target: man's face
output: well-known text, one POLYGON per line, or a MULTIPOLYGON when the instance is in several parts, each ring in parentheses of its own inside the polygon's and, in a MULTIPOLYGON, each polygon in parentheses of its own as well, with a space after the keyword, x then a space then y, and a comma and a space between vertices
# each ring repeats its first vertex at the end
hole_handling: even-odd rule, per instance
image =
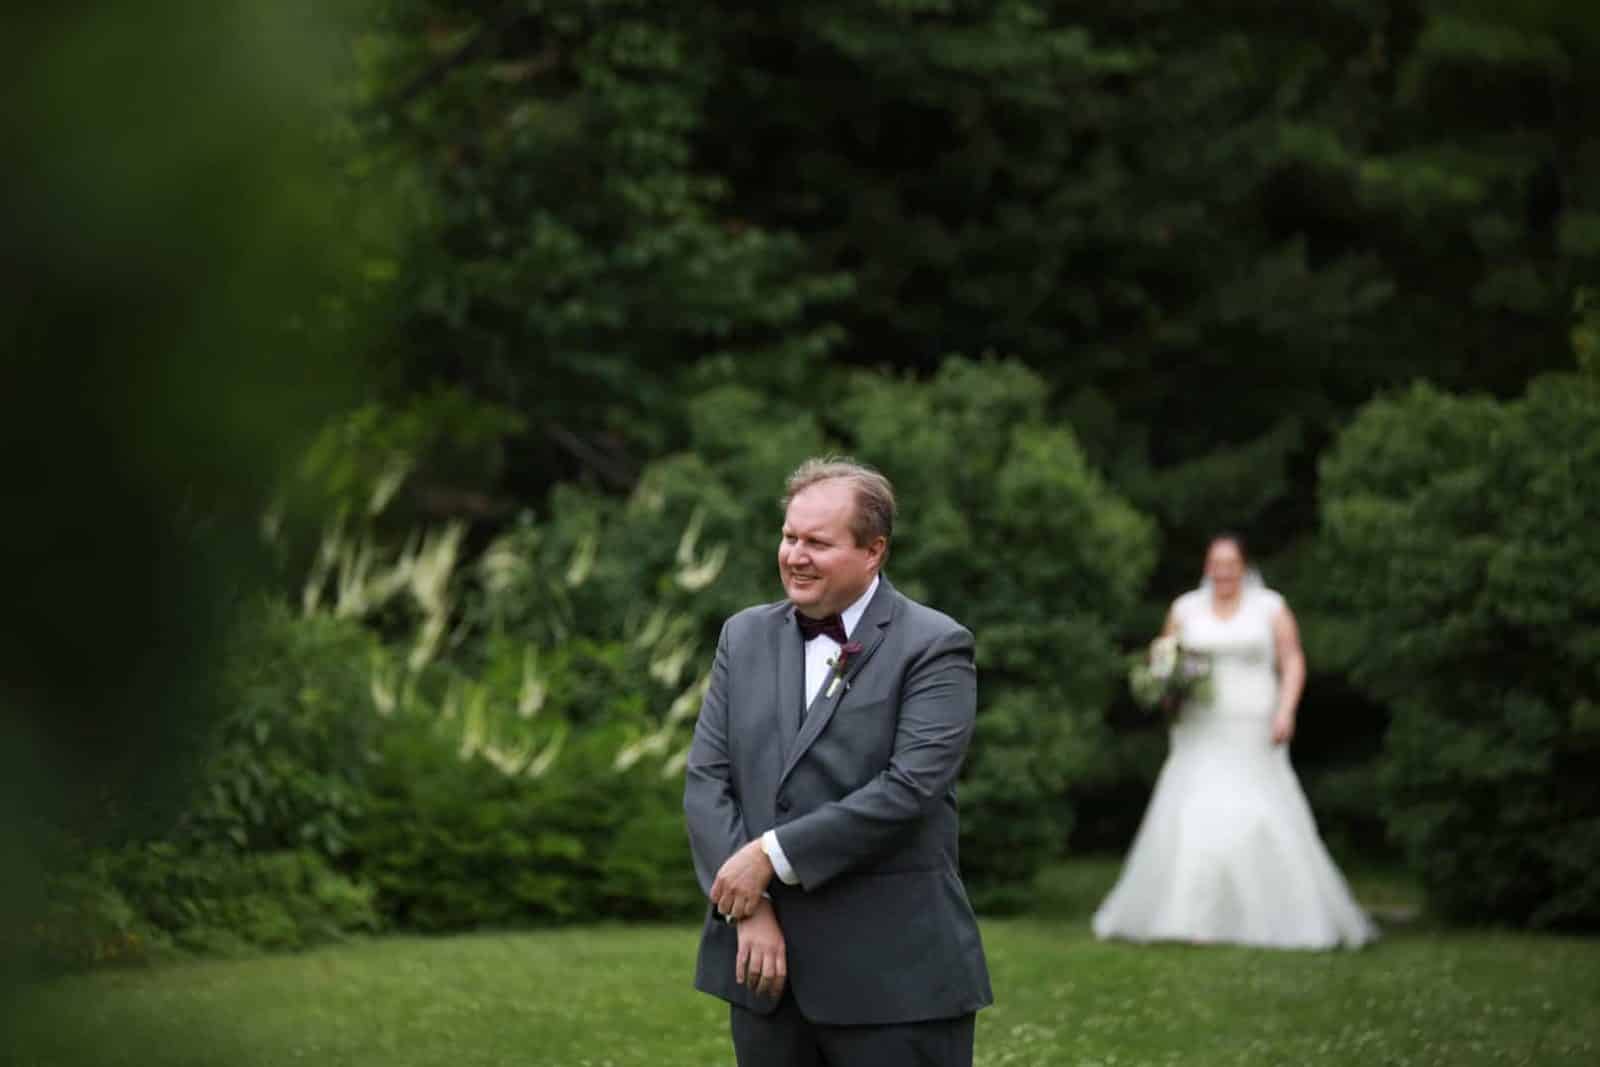
POLYGON ((806 615, 819 618, 844 610, 863 594, 878 571, 887 542, 881 536, 864 546, 857 545, 851 527, 855 506, 855 492, 849 483, 839 479, 816 483, 792 497, 787 509, 778 552, 779 575, 789 599, 806 615))

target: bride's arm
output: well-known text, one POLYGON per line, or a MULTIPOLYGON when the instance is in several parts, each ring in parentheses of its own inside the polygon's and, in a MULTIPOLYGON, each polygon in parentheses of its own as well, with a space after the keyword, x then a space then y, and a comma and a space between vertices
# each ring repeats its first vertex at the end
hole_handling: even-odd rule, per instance
POLYGON ((1306 674, 1306 663, 1298 632, 1297 620, 1285 602, 1272 621, 1279 681, 1278 705, 1273 723, 1273 740, 1276 745, 1288 742, 1293 737, 1297 706, 1303 691, 1306 674))

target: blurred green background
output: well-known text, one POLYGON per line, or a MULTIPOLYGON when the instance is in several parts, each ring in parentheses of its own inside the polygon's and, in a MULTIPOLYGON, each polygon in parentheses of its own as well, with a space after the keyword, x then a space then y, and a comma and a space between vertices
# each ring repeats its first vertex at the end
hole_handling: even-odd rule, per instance
POLYGON ((3 551, 14 569, 1 650, 8 708, 0 736, 0 937, 10 975, 302 946, 359 933, 694 916, 699 906, 679 814, 682 761, 719 623, 733 609, 778 596, 772 557, 782 478, 807 454, 846 451, 883 468, 903 499, 892 577, 977 632, 981 682, 978 732, 963 780, 963 863, 982 911, 1024 907, 1044 866, 1073 853, 1120 851, 1132 835, 1166 741, 1125 696, 1124 661, 1196 579, 1208 535, 1234 528, 1299 614, 1312 670, 1294 754, 1325 835, 1343 862, 1407 868, 1443 920, 1589 931, 1600 920, 1600 564, 1600 296, 1600 138, 1585 111, 1600 89, 1600 28, 1591 4, 1312 0, 1300 4, 897 0, 762 8, 721 2, 385 0, 320 5, 158 2, 11 15, 0 246, 7 248, 3 551))

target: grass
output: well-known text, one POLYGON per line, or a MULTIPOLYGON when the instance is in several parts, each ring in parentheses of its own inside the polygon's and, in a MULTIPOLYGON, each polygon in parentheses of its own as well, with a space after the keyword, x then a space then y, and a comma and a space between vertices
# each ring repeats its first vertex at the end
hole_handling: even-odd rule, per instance
MULTIPOLYGON (((51 981, 18 999, 3 1040, 15 1063, 32 1066, 271 1067, 295 1063, 382 1067, 513 1064, 543 1067, 708 1067, 732 1062, 724 1007, 689 988, 696 932, 684 926, 593 926, 573 929, 432 939, 393 937, 292 955, 101 973, 51 981)), ((1414 922, 1394 928, 1379 945, 1357 952, 1310 953, 1098 943, 1084 921, 1115 873, 1114 863, 1073 863, 1040 879, 1040 916, 984 922, 998 1004, 979 1016, 979 1065, 1284 1064, 1592 1064, 1600 1058, 1600 941, 1509 933, 1449 931, 1414 922)), ((1361 874, 1351 880, 1368 906, 1403 913, 1416 903, 1408 885, 1391 878, 1361 874)))

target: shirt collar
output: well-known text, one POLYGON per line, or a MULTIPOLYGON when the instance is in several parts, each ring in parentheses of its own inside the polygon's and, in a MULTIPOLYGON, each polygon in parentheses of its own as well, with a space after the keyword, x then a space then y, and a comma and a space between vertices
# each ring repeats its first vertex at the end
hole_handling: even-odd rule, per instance
POLYGON ((851 635, 879 585, 879 578, 876 574, 867 590, 853 603, 841 613, 841 619, 847 636, 851 635))

